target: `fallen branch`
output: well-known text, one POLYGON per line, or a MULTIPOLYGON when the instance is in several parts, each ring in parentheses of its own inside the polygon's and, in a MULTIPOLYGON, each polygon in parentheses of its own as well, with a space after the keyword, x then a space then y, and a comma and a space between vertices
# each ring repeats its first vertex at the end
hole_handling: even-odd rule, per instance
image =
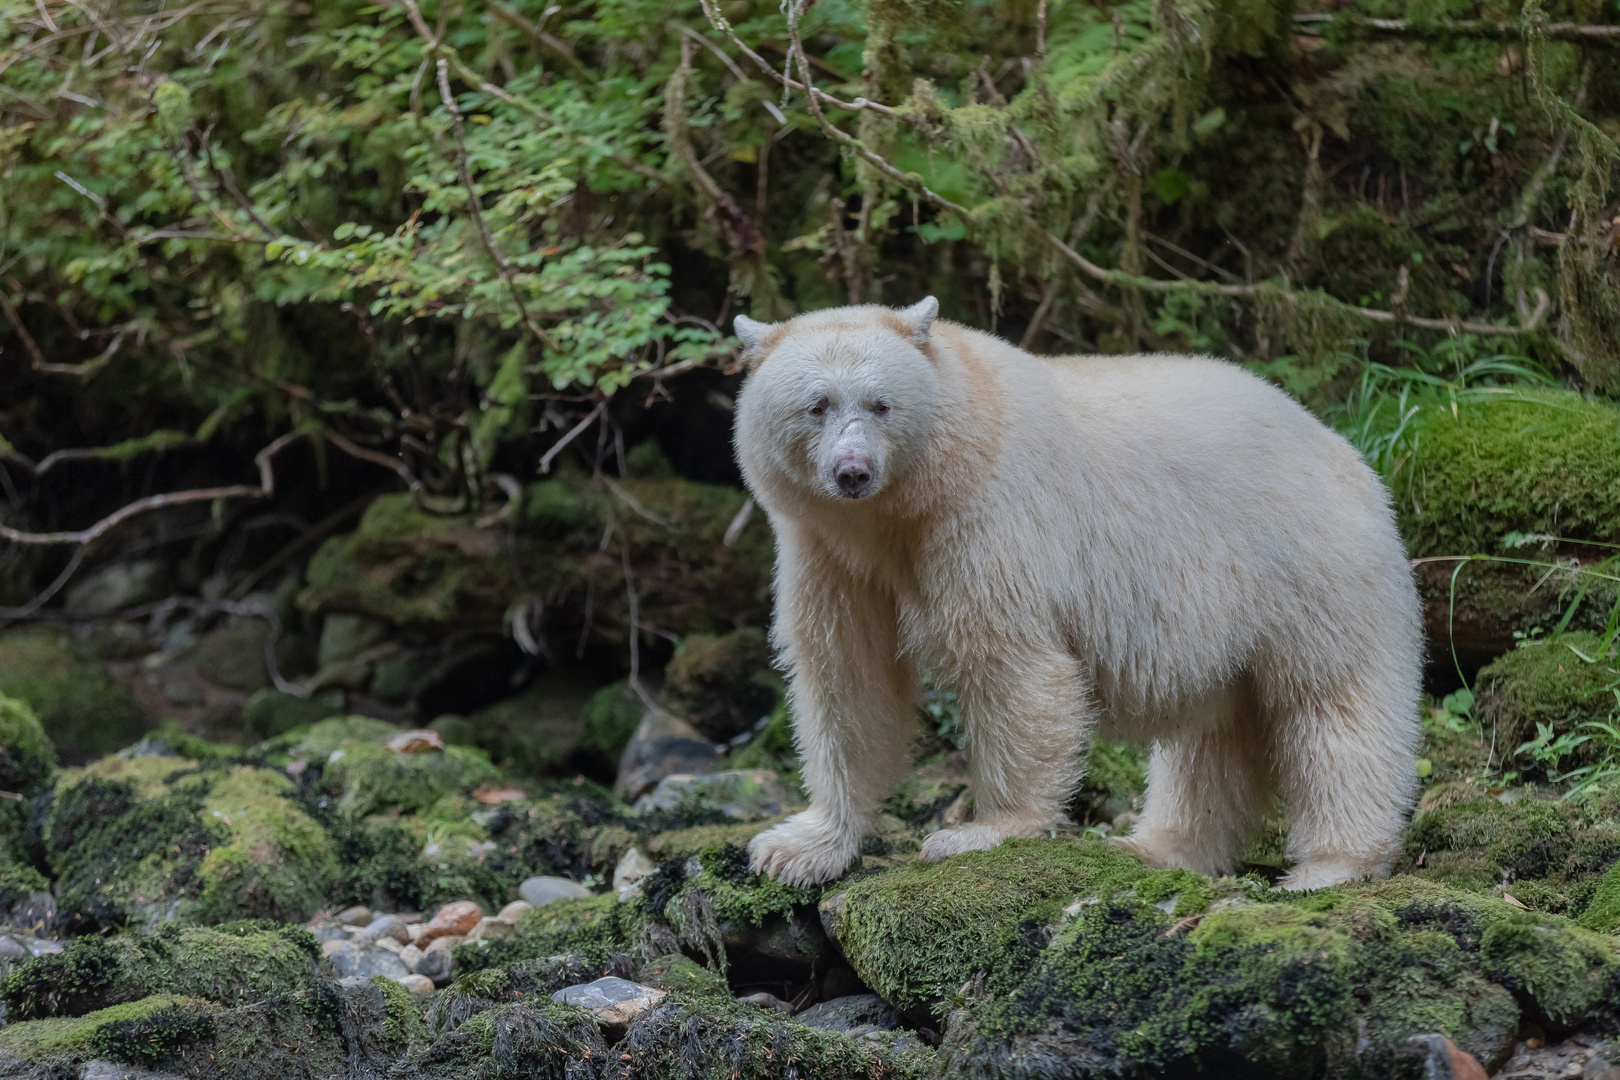
MULTIPOLYGON (((1295 14, 1295 25, 1303 29, 1333 25, 1389 35, 1428 38, 1467 37, 1510 42, 1524 41, 1525 28, 1521 20, 1449 20, 1419 21, 1404 19, 1373 18, 1349 12, 1295 14)), ((1546 37, 1557 40, 1593 44, 1620 44, 1620 25, 1587 24, 1561 22, 1545 24, 1542 30, 1546 37)))

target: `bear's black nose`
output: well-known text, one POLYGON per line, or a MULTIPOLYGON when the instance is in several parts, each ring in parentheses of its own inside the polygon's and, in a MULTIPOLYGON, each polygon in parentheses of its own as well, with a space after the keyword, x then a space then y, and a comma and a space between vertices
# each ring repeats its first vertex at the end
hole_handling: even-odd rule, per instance
POLYGON ((843 494, 848 497, 859 497, 871 483, 871 474, 869 464, 865 459, 852 458, 839 462, 835 475, 836 481, 843 494))

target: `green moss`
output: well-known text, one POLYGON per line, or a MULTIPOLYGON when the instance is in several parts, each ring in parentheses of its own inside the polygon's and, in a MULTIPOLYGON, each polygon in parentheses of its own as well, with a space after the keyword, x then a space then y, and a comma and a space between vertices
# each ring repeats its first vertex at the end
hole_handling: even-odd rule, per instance
POLYGON ((1593 804, 1551 798, 1526 789, 1515 789, 1511 800, 1489 794, 1464 781, 1436 784, 1425 796, 1408 830, 1400 870, 1425 879, 1468 890, 1487 891, 1506 883, 1517 889, 1517 882, 1538 882, 1561 891, 1543 894, 1565 908, 1572 902, 1571 887, 1597 875, 1620 857, 1620 828, 1593 804))
POLYGON ((745 848, 736 844, 727 843, 705 847, 697 857, 702 873, 687 877, 683 891, 702 891, 709 899, 715 918, 722 922, 733 922, 759 927, 771 916, 791 914, 796 907, 814 905, 820 898, 820 888, 786 885, 769 876, 753 873, 749 868, 749 858, 745 848))
POLYGON ((780 822, 781 817, 765 821, 696 827, 658 832, 645 842, 643 849, 648 855, 659 861, 694 856, 707 849, 728 845, 745 847, 754 836, 780 822))
POLYGON ((900 1054, 875 1041, 853 1039, 844 1034, 810 1028, 774 1013, 704 995, 675 993, 639 1017, 617 1047, 628 1074, 658 1080, 723 1080, 793 1076, 815 1077, 819 1080, 897 1080, 939 1076, 932 1051, 922 1048, 900 1054))
POLYGON ((1499 553, 1502 537, 1514 531, 1612 543, 1620 542, 1620 409, 1573 394, 1514 393, 1458 404, 1455 417, 1444 402, 1425 407, 1412 423, 1417 445, 1410 482, 1397 491, 1396 508, 1412 556, 1499 553))
POLYGON ((63 1059, 80 1060, 99 1056, 145 1064, 211 1035, 213 1007, 201 1001, 168 995, 158 995, 139 1001, 114 1006, 74 1018, 45 1019, 12 1024, 0 1031, 0 1055, 13 1056, 31 1063, 63 1059))
POLYGON ((578 744, 583 748, 598 752, 616 762, 640 722, 645 706, 627 683, 622 681, 596 691, 582 710, 582 728, 578 744))
POLYGON ((1620 861, 1616 861, 1603 876, 1597 885, 1589 904, 1579 917, 1578 922, 1582 927, 1598 932, 1610 934, 1620 933, 1620 861))
POLYGON ((679 953, 670 953, 655 958, 642 965, 637 972, 637 982, 660 989, 694 995, 730 996, 730 989, 724 977, 717 972, 694 961, 679 953))
POLYGON ((330 837, 300 808, 293 785, 278 771, 245 766, 203 767, 185 759, 152 755, 132 759, 112 758, 60 774, 43 832, 45 856, 62 885, 59 909, 73 927, 103 929, 145 919, 225 920, 257 916, 302 922, 322 901, 336 868, 330 837))
POLYGON ((428 810, 446 796, 465 795, 496 778, 497 773, 484 752, 473 747, 449 746, 442 751, 399 753, 377 743, 348 740, 328 756, 322 778, 323 787, 337 796, 339 813, 360 818, 383 811, 410 813, 428 810))
POLYGON ((372 976, 369 985, 383 996, 386 1014, 382 1036, 383 1045, 390 1050, 403 1050, 419 1039, 425 1029, 420 1009, 410 992, 394 980, 381 976, 372 976))
POLYGON ((666 668, 662 700, 712 741, 725 741, 750 728, 757 720, 774 712, 781 695, 781 679, 770 670, 771 656, 764 629, 748 627, 721 635, 691 634, 681 640, 666 668))
MULTIPOLYGON (((1476 680, 1477 706, 1485 725, 1493 730, 1499 745, 1507 752, 1536 737, 1542 725, 1557 735, 1572 733, 1591 735, 1591 730, 1579 731, 1583 723, 1608 720, 1620 705, 1615 689, 1620 686, 1620 663, 1613 654, 1602 656, 1598 634, 1578 632, 1511 651, 1481 670, 1476 680)), ((1589 741, 1575 748, 1560 764, 1565 769, 1595 761, 1604 743, 1589 741)), ((1521 757, 1520 767, 1533 768, 1533 763, 1521 757)))
POLYGON ((550 995, 563 988, 592 981, 603 974, 603 965, 579 955, 557 955, 519 961, 462 974, 434 998, 426 1019, 426 1031, 436 1036, 455 1029, 472 1017, 498 1004, 519 1000, 532 1002, 549 1001, 550 995))
POLYGON ((260 748, 265 752, 279 752, 313 762, 325 762, 331 754, 350 741, 383 744, 399 733, 401 729, 382 720, 360 716, 334 716, 312 724, 307 728, 296 728, 275 739, 270 740, 260 748))
MULTIPOLYGON (((21 797, 17 799, 5 799, 0 806, 0 860, 20 860, 24 859, 25 835, 29 803, 46 787, 55 768, 55 749, 28 703, 0 694, 0 789, 21 797)), ((0 881, 0 888, 7 896, 16 891, 10 881, 0 881)), ((8 902, 0 895, 0 910, 10 907, 8 902)))
POLYGON ((603 964, 616 954, 631 954, 639 940, 645 919, 641 903, 620 903, 612 893, 592 897, 554 901, 524 914, 517 922, 515 939, 492 942, 486 946, 460 945, 453 950, 457 970, 473 972, 551 956, 579 955, 596 964, 603 964))
POLYGON ((167 927, 156 935, 131 934, 109 939, 93 937, 76 938, 61 952, 23 960, 6 975, 3 993, 8 1017, 26 1019, 83 1014, 114 1004, 160 994, 178 994, 230 1006, 244 1004, 298 989, 314 976, 320 949, 308 931, 294 925, 269 930, 251 925, 220 929, 167 927))
POLYGON ((308 918, 322 905, 337 869, 332 838, 294 802, 294 787, 283 774, 239 765, 214 783, 202 806, 205 816, 218 818, 230 831, 231 842, 208 851, 199 870, 203 886, 197 917, 210 922, 243 917, 264 917, 298 923, 308 918))
POLYGON ((149 725, 135 701, 94 661, 80 654, 69 637, 55 630, 31 629, 0 635, 0 695, 27 702, 64 762, 81 763, 136 742, 149 725))
POLYGON ((915 863, 847 885, 837 903, 834 932, 847 959, 863 980, 886 999, 906 1011, 934 1006, 993 963, 1018 952, 1023 926, 1055 923, 1063 906, 1084 897, 1110 894, 1146 876, 1147 867, 1115 845, 1072 837, 1050 840, 1010 841, 991 851, 969 853, 936 863, 915 863))
POLYGON ((467 820, 444 824, 416 817, 391 816, 359 821, 342 817, 336 818, 331 829, 339 851, 339 871, 330 891, 334 903, 391 903, 426 911, 451 900, 473 898, 492 911, 511 899, 512 881, 483 859, 486 833, 477 823, 467 820))
POLYGON ((307 725, 316 724, 341 712, 341 701, 335 704, 321 698, 304 698, 271 689, 262 689, 252 694, 243 705, 242 722, 248 734, 258 739, 271 739, 307 725))

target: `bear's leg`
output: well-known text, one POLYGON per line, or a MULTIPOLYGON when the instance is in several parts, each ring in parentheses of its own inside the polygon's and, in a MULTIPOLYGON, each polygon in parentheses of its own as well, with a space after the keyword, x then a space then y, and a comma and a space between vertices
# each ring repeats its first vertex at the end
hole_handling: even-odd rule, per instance
POLYGON ((1040 836, 1065 819, 1064 809, 1080 777, 1083 752, 1093 725, 1078 662, 1068 654, 1055 652, 1025 655, 998 664, 993 658, 977 657, 972 668, 954 679, 969 741, 974 807, 974 822, 936 832, 923 842, 921 858, 934 862, 966 851, 991 849, 1008 838, 1040 836))
POLYGON ((1313 693, 1278 714, 1274 728, 1282 794, 1290 815, 1288 856, 1295 865, 1279 882, 1279 887, 1300 890, 1321 888, 1347 881, 1386 876, 1401 848, 1401 833, 1417 786, 1414 763, 1418 733, 1416 710, 1399 688, 1362 685, 1313 693))
POLYGON ((803 783, 810 796, 810 808, 755 837, 749 845, 752 868, 791 885, 812 885, 837 878, 856 857, 862 836, 909 766, 911 745, 917 734, 916 711, 919 689, 914 669, 899 656, 897 613, 892 599, 868 582, 853 580, 830 560, 795 545, 793 536, 779 529, 778 611, 773 636, 789 674, 789 698, 803 783))
POLYGON ((1276 789, 1260 717, 1251 696, 1236 685, 1202 702, 1186 734, 1156 739, 1150 757, 1144 808, 1131 834, 1116 841, 1156 867, 1183 867, 1211 875, 1227 873, 1249 831, 1264 814, 1276 789))

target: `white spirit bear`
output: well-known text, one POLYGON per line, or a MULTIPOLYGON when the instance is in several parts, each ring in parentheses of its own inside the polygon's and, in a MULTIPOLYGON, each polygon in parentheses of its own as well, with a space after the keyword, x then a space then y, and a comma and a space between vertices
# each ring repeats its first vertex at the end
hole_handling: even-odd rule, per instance
POLYGON ((751 370, 738 403, 736 447, 748 485, 770 516, 778 547, 774 640, 790 676, 790 699, 810 808, 753 839, 753 866, 791 884, 834 879, 856 856, 861 836, 908 767, 922 669, 957 691, 969 740, 974 821, 930 835, 921 852, 930 861, 1043 833, 1061 820, 1096 732, 1152 743, 1145 808, 1126 843, 1154 865, 1228 871, 1246 834, 1280 796, 1290 816, 1288 889, 1308 889, 1389 872, 1414 792, 1422 634, 1418 598, 1383 486, 1352 448, 1280 391, 1228 362, 1172 355, 1036 357, 990 335, 941 321, 933 297, 900 311, 871 306, 817 311, 774 326, 739 317, 735 325, 751 370))

